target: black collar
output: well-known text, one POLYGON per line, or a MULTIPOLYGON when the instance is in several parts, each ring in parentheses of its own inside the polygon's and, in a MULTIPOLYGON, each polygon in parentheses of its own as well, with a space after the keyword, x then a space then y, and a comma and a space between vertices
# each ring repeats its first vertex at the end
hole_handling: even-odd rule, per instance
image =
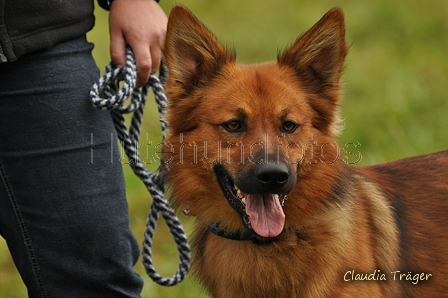
POLYGON ((246 230, 243 232, 238 231, 233 233, 224 231, 219 229, 219 225, 217 224, 210 224, 208 227, 209 231, 213 233, 214 234, 227 239, 236 240, 251 240, 254 244, 261 245, 266 245, 276 241, 278 237, 261 237, 251 230, 246 230))

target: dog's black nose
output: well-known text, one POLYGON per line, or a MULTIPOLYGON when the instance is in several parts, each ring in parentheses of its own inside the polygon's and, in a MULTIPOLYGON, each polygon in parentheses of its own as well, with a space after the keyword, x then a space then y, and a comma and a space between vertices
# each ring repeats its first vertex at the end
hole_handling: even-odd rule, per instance
POLYGON ((286 185, 289 179, 289 174, 288 167, 283 164, 262 164, 258 165, 255 171, 255 175, 258 182, 265 192, 272 193, 280 193, 282 188, 286 185))

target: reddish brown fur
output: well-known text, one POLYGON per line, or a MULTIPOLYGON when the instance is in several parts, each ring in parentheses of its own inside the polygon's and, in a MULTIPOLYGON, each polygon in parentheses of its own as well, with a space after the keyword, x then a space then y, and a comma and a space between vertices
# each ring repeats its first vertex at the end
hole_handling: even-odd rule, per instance
POLYGON ((302 36, 274 62, 255 65, 237 65, 233 54, 228 53, 208 30, 185 8, 176 5, 171 13, 164 52, 169 74, 166 86, 170 104, 168 116, 169 130, 163 156, 173 190, 173 202, 196 218, 193 266, 202 283, 214 297, 448 297, 448 183, 448 151, 406 159, 371 167, 349 166, 343 161, 333 136, 337 133, 338 116, 337 105, 340 95, 340 79, 346 52, 343 15, 339 9, 331 10, 310 30, 302 36), (219 223, 221 228, 230 232, 242 231, 244 227, 239 216, 226 200, 217 182, 213 168, 218 162, 233 176, 255 161, 255 154, 261 152, 285 156, 297 172, 297 181, 284 206, 286 218, 284 231, 273 244, 258 245, 248 241, 231 240, 213 234, 207 229, 208 224, 219 223), (378 269, 387 275, 387 281, 344 281, 345 273, 351 270, 360 273, 371 273, 378 269), (393 281, 391 271, 433 274, 430 278, 415 285, 408 281, 393 281), (220 125, 230 120, 244 118, 248 129, 241 133, 229 133, 220 125), (301 124, 295 132, 282 135, 279 129, 285 119, 301 124))

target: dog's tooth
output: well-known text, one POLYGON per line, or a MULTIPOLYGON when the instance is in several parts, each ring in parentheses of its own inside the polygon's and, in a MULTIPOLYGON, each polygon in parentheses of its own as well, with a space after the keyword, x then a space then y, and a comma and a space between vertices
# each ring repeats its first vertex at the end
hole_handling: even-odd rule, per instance
POLYGON ((246 204, 246 200, 243 196, 241 199, 241 200, 243 204, 246 204))
POLYGON ((237 195, 239 198, 243 198, 243 197, 242 193, 240 189, 237 189, 237 195))
POLYGON ((281 201, 281 205, 283 208, 285 201, 287 201, 287 195, 284 195, 281 201))

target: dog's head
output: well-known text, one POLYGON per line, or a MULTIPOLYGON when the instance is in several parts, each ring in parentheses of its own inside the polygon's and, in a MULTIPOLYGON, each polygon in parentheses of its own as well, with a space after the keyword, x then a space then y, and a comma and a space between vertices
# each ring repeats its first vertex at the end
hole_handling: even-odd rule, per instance
POLYGON ((338 120, 337 104, 340 94, 340 78, 346 53, 343 15, 339 9, 331 10, 313 27, 299 38, 273 62, 254 65, 238 65, 234 53, 225 49, 207 29, 183 6, 175 6, 170 15, 164 53, 168 74, 166 89, 169 100, 169 109, 166 120, 169 126, 163 157, 174 192, 174 199, 204 224, 218 223, 221 228, 232 230, 250 229, 262 237, 275 237, 281 233, 285 225, 285 214, 283 204, 293 206, 293 201, 307 198, 295 198, 292 193, 310 177, 312 171, 319 172, 319 166, 314 161, 322 158, 328 161, 337 160, 332 137, 336 132, 336 124, 338 120))

